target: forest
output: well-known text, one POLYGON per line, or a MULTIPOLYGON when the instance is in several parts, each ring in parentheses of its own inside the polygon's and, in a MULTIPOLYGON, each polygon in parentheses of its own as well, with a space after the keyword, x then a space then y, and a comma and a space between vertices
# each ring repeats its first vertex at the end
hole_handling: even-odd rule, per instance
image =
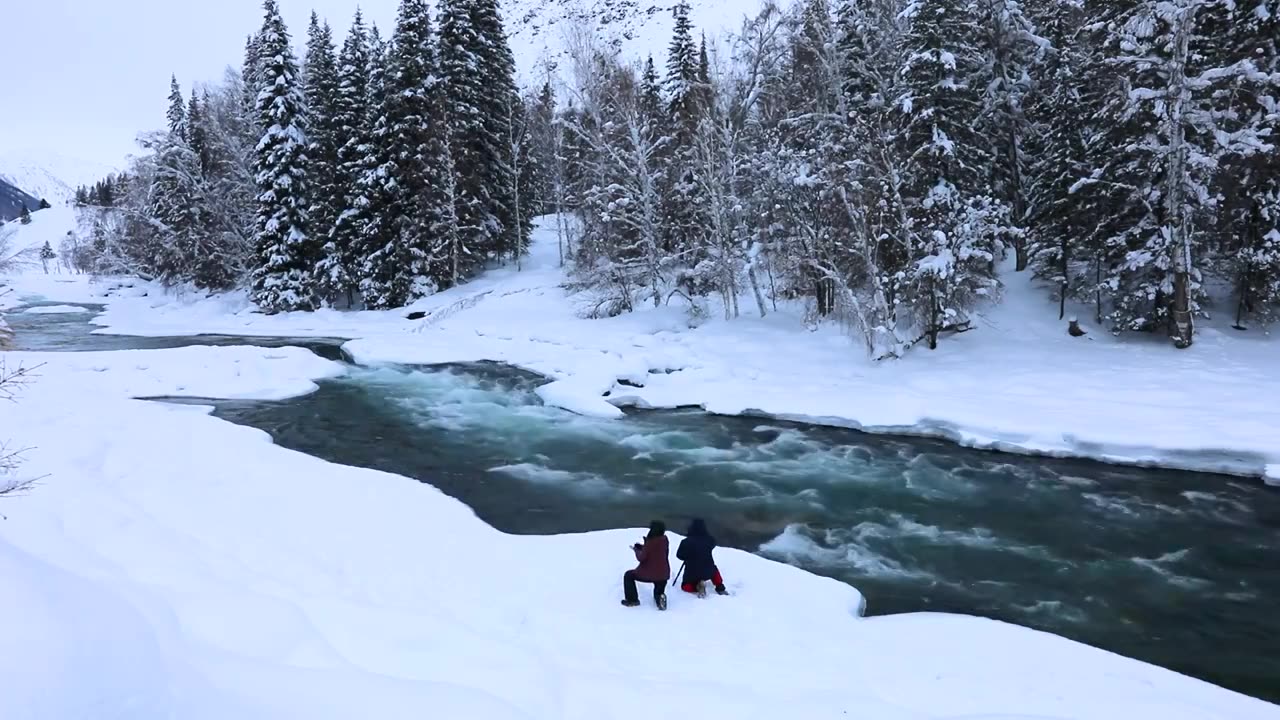
POLYGON ((1191 346, 1198 318, 1229 314, 1238 329, 1263 327, 1280 313, 1280 1, 1212 0, 800 0, 790 7, 766 4, 733 32, 707 36, 691 24, 685 0, 675 6, 672 36, 664 58, 628 58, 583 27, 563 29, 568 61, 517 69, 496 0, 402 0, 389 38, 357 13, 339 48, 328 24, 313 13, 302 58, 297 58, 275 0, 265 1, 263 26, 247 38, 241 68, 185 94, 174 78, 164 128, 141 136, 142 152, 125 172, 76 193, 86 231, 62 252, 84 273, 125 274, 214 291, 244 288, 265 313, 330 307, 389 309, 465 282, 489 266, 521 263, 536 216, 554 224, 573 289, 593 299, 583 312, 602 317, 680 301, 694 314, 770 314, 784 303, 803 303, 811 322, 840 322, 873 359, 895 357, 969 328, 973 314, 1000 299, 1000 272, 1033 273, 1058 302, 1059 318, 1087 306, 1094 322, 1116 332, 1165 333, 1176 348, 1191 346))

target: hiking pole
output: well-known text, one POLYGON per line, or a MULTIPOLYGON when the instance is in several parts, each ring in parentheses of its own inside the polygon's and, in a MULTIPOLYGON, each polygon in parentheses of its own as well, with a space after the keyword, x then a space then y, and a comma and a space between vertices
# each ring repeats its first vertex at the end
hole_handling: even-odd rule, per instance
POLYGON ((682 562, 681 566, 677 572, 673 577, 673 587, 679 587, 679 579, 685 567, 685 562, 682 562))

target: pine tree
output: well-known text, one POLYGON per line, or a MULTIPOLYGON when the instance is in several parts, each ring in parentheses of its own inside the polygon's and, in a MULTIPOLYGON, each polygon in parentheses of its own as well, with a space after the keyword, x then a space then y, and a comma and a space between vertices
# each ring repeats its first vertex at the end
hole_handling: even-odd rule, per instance
POLYGON ((175 76, 171 76, 171 82, 169 100, 169 108, 166 114, 169 132, 180 138, 186 139, 186 108, 184 98, 175 76))
MULTIPOLYGON (((662 215, 664 249, 690 265, 699 263, 703 228, 707 225, 702 206, 703 201, 694 174, 694 145, 699 126, 704 116, 704 99, 699 80, 699 59, 688 16, 691 7, 682 0, 673 9, 674 20, 673 35, 668 51, 666 85, 668 104, 668 140, 661 141, 663 210, 662 215)), ((690 286, 685 289, 692 294, 701 294, 701 288, 690 286)))
POLYGON ((1101 35, 1098 77, 1124 69, 1124 83, 1106 83, 1095 107, 1104 131, 1091 145, 1093 168, 1085 183, 1105 187, 1107 204, 1088 208, 1109 248, 1105 285, 1111 297, 1110 319, 1115 330, 1151 330, 1166 326, 1176 347, 1187 347, 1193 342, 1193 318, 1200 310, 1204 231, 1211 223, 1213 201, 1209 192, 1210 174, 1236 141, 1223 132, 1213 105, 1214 81, 1220 70, 1206 65, 1202 10, 1211 6, 1214 0, 1132 0, 1108 6, 1094 26, 1101 35))
POLYGON ((944 330, 964 327, 971 303, 995 290, 992 266, 995 248, 1008 226, 1007 210, 981 190, 991 170, 991 156, 986 141, 978 132, 983 107, 979 89, 974 84, 982 68, 980 18, 972 4, 964 0, 916 0, 903 15, 910 25, 905 37, 906 64, 902 71, 903 95, 895 102, 903 113, 904 173, 914 260, 908 276, 919 327, 932 350, 944 330))
POLYGON ((641 77, 640 102, 640 112, 643 119, 652 126, 653 131, 658 138, 666 135, 667 129, 668 112, 663 98, 661 81, 657 72, 652 56, 648 56, 641 77))
POLYGON ((1221 68, 1223 77, 1217 98, 1220 115, 1229 119, 1225 131, 1242 140, 1225 159, 1217 184, 1217 195, 1223 199, 1216 251, 1221 272, 1236 290, 1235 326, 1242 329, 1246 316, 1269 322, 1280 316, 1280 111, 1280 7, 1272 5, 1243 3, 1232 7, 1218 6, 1206 35, 1212 65, 1221 68))
POLYGON ((263 310, 269 312, 313 309, 317 303, 312 271, 317 255, 308 228, 305 102, 288 33, 275 0, 264 0, 265 19, 260 37, 261 88, 256 105, 260 124, 267 129, 256 150, 254 167, 259 191, 257 216, 256 265, 253 275, 252 298, 263 310))
MULTIPOLYGON (((338 69, 331 31, 327 23, 321 24, 317 15, 313 11, 310 21, 305 69, 304 93, 307 104, 307 123, 309 143, 307 149, 309 184, 310 192, 309 221, 312 234, 318 243, 325 242, 329 237, 345 204, 345 189, 340 186, 338 177, 340 121, 337 116, 338 69)), ((320 268, 316 274, 317 290, 323 300, 329 300, 333 290, 325 280, 327 268, 320 268)))
POLYGON ((187 107, 187 140, 198 161, 200 171, 202 175, 209 173, 211 169, 211 157, 208 139, 208 130, 203 112, 195 90, 193 87, 187 107))
POLYGON ((426 4, 421 0, 402 0, 387 64, 381 110, 372 130, 371 146, 379 165, 361 178, 364 213, 360 242, 363 258, 361 291, 367 306, 375 308, 397 307, 433 290, 433 265, 446 260, 432 255, 435 244, 434 230, 439 227, 442 211, 443 173, 448 172, 436 85, 436 65, 426 4))
POLYGON ((498 139, 495 145, 486 144, 485 161, 481 167, 485 182, 495 189, 490 205, 490 213, 497 222, 496 245, 492 252, 494 257, 506 258, 526 249, 531 225, 517 220, 515 190, 516 186, 515 151, 510 139, 514 135, 511 126, 513 115, 511 111, 518 103, 518 92, 515 81, 515 61, 502 20, 497 0, 474 0, 472 22, 482 43, 480 47, 480 73, 484 79, 484 92, 480 98, 480 109, 485 121, 485 136, 498 139))
POLYGON ((344 295, 349 305, 354 302, 360 258, 355 254, 359 239, 360 189, 358 182, 365 169, 363 165, 369 140, 371 110, 374 106, 370 91, 368 40, 361 13, 357 11, 338 61, 338 81, 334 106, 334 123, 337 149, 333 183, 338 213, 323 249, 317 275, 323 297, 331 300, 344 295))
POLYGON ((455 213, 462 242, 478 256, 497 250, 498 240, 494 235, 496 219, 492 213, 492 194, 496 189, 487 183, 487 174, 480 169, 494 154, 500 138, 488 136, 481 107, 481 97, 486 92, 481 71, 483 43, 474 22, 476 0, 442 0, 439 5, 439 66, 443 84, 441 96, 446 105, 444 114, 449 120, 451 136, 450 150, 456 168, 454 178, 456 197, 455 213))
POLYGON ((19 213, 19 218, 20 224, 30 224, 32 221, 30 210, 24 202, 19 213))
POLYGON ((533 190, 532 200, 539 215, 558 212, 556 192, 558 157, 558 137, 560 133, 557 123, 556 98, 550 82, 545 82, 535 98, 528 100, 528 127, 527 132, 531 145, 528 162, 533 166, 536 179, 533 190))
MULTIPOLYGON (((1029 214, 1028 159, 1025 152, 1032 132, 1025 110, 1025 101, 1033 91, 1031 71, 1047 41, 1038 35, 1029 18, 1024 14, 1020 0, 981 0, 980 14, 985 30, 986 67, 970 82, 980 83, 983 88, 982 128, 992 151, 993 195, 1010 209, 1012 220, 1019 225, 1026 224, 1029 214)), ((1029 255, 1025 233, 1013 232, 1017 271, 1027 269, 1029 255)))
POLYGON ((256 115, 257 96, 261 89, 261 49, 260 32, 247 36, 241 70, 244 109, 248 115, 256 115))
POLYGON ((1085 16, 1082 4, 1052 0, 1043 4, 1034 20, 1049 46, 1036 65, 1037 88, 1026 110, 1033 132, 1029 140, 1029 155, 1033 158, 1028 167, 1029 228, 1028 235, 1031 268, 1037 277, 1049 282, 1059 303, 1059 319, 1065 318, 1067 300, 1076 299, 1093 301, 1095 322, 1102 323, 1102 274, 1107 262, 1107 243, 1096 232, 1098 219, 1084 209, 1104 200, 1110 187, 1080 182, 1091 175, 1089 153, 1101 131, 1094 112, 1100 87, 1105 87, 1105 79, 1090 77, 1090 68, 1100 67, 1093 57, 1098 50, 1091 33, 1082 32, 1085 16))
POLYGON ((451 129, 451 151, 457 167, 466 171, 456 175, 457 213, 463 238, 473 252, 492 258, 509 256, 523 248, 528 230, 524 223, 516 223, 516 175, 512 145, 511 110, 518 101, 514 80, 514 60, 509 47, 495 0, 446 0, 440 4, 440 72, 445 84, 441 91, 451 129))

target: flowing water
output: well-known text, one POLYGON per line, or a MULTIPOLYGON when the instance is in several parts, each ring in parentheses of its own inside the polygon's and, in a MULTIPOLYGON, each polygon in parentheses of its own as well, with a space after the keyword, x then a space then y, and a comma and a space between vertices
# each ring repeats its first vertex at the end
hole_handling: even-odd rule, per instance
MULTIPOLYGON (((356 369, 347 377, 325 382, 312 395, 278 402, 217 401, 218 417, 269 431, 280 445, 338 462, 380 469, 420 479, 469 504, 481 518, 506 532, 536 534, 641 526, 658 516, 679 530, 691 515, 706 516, 723 544, 744 548, 851 583, 865 593, 870 614, 929 610, 978 614, 1040 628, 1193 675, 1259 697, 1280 701, 1280 615, 1272 609, 1280 588, 1280 493, 1255 481, 1206 474, 1117 467, 1093 462, 1024 457, 968 450, 941 441, 869 435, 847 430, 690 412, 635 412, 616 422, 583 417, 542 405, 534 391, 543 379, 506 366, 482 363, 429 368, 356 369)), ((66 349, 90 349, 74 339, 73 318, 29 315, 32 336, 46 323, 60 327, 66 349)), ((198 338, 166 338, 163 347, 214 343, 198 338)), ((116 338, 121 347, 156 346, 148 339, 116 338)), ((283 344, 283 339, 240 339, 241 344, 283 344)), ((316 348, 334 357, 336 345, 319 341, 316 348)), ((722 567, 733 586, 732 564, 722 567)), ((620 571, 631 558, 619 556, 620 571)))

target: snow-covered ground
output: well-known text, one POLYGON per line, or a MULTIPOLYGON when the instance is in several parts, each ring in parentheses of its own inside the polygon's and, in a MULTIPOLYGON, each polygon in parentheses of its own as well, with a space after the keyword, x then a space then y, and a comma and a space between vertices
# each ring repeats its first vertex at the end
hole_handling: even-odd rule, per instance
POLYGON ((272 445, 264 433, 210 418, 205 407, 133 400, 145 396, 280 397, 304 392, 344 368, 299 349, 196 348, 68 354, 6 353, 4 361, 42 367, 17 404, 0 411, 0 436, 29 449, 22 473, 45 477, 30 494, 2 501, 7 520, 0 524, 0 611, 11 620, 0 637, 0 716, 8 720, 59 718, 423 718, 646 718, 664 710, 698 717, 923 720, 927 718, 1242 720, 1280 718, 1280 707, 1047 634, 978 618, 936 614, 862 618, 862 596, 844 584, 734 550, 718 552, 734 596, 701 600, 673 593, 669 612, 619 607, 619 579, 639 530, 552 537, 506 536, 488 527, 457 501, 413 480, 329 463, 272 445))
MULTIPOLYGON (((1177 352, 1163 338, 1117 338, 1085 321, 1086 338, 1069 337, 1052 301, 1024 275, 1005 272, 1005 301, 977 319, 975 331, 944 339, 937 351, 918 348, 902 361, 874 364, 837 328, 806 329, 792 307, 759 319, 744 301, 744 317, 733 321, 711 320, 691 329, 683 308, 648 309, 613 319, 583 320, 577 314, 583 300, 565 293, 554 232, 542 229, 524 270, 504 269, 400 311, 347 313, 332 311, 265 316, 255 312, 242 293, 206 298, 191 294, 176 296, 142 284, 111 290, 117 283, 91 285, 79 277, 25 275, 4 303, 29 294, 56 301, 108 303, 108 311, 96 319, 106 332, 141 335, 234 334, 354 338, 345 348, 361 363, 432 363, 488 359, 508 362, 551 377, 541 392, 544 401, 578 412, 611 417, 625 404, 656 408, 699 406, 720 414, 749 413, 885 432, 941 436, 969 446, 1019 452, 1094 457, 1112 461, 1280 478, 1280 337, 1255 329, 1244 333, 1203 322, 1193 348, 1177 352), (411 311, 427 313, 422 320, 405 319, 411 311)), ((65 235, 62 215, 52 215, 24 229, 19 238, 65 235)))

